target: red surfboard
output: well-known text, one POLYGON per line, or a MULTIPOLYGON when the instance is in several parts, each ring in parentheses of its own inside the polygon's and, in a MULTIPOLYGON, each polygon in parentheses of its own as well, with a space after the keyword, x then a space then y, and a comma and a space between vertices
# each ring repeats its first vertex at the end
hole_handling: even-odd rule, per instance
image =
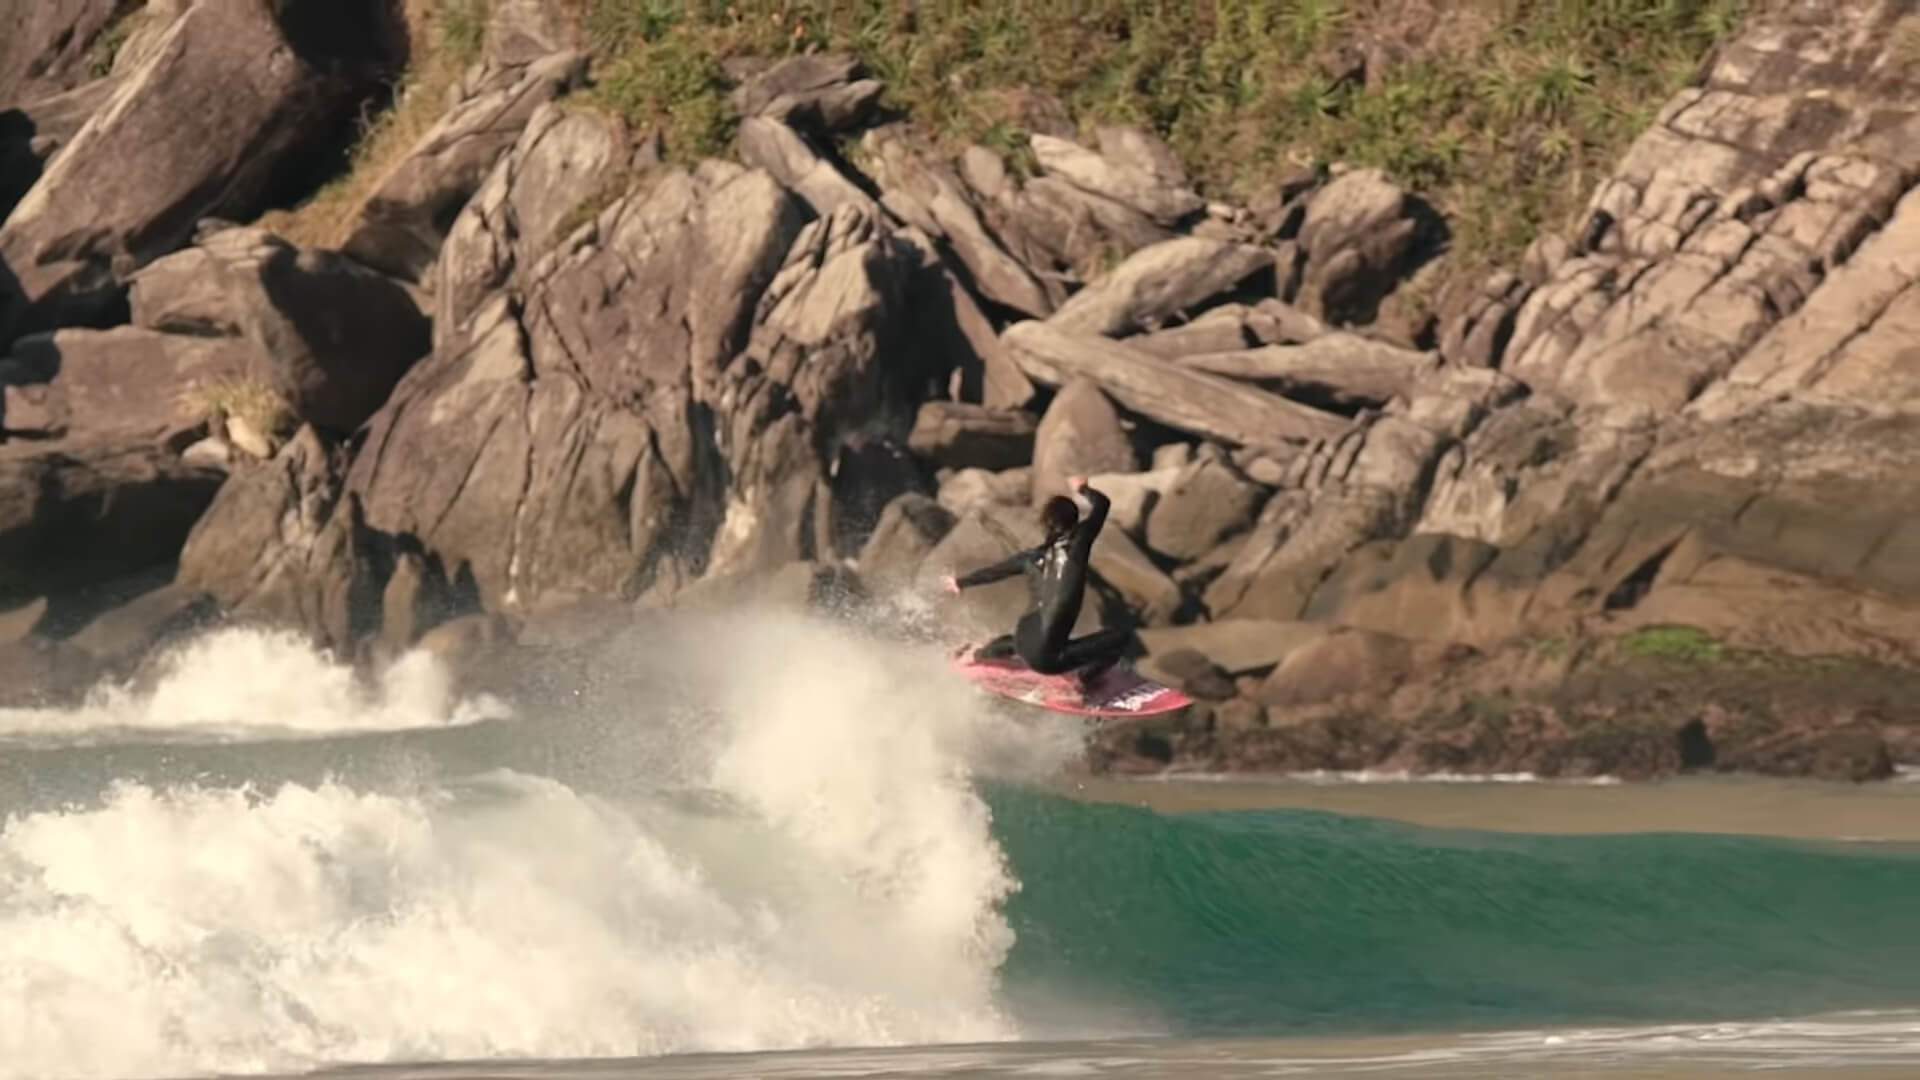
POLYGON ((1033 671, 1017 659, 978 661, 971 656, 977 645, 961 645, 949 658, 958 672, 984 690, 1004 698, 1067 714, 1098 717, 1142 717, 1174 711, 1192 704, 1192 699, 1179 691, 1147 679, 1122 664, 1109 669, 1083 694, 1073 673, 1045 675, 1033 671))

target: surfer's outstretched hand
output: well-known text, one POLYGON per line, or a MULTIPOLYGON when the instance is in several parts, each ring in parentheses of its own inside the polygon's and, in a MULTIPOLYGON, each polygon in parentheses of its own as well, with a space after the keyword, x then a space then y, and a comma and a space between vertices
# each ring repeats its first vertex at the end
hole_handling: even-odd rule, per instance
POLYGON ((950 573, 942 576, 942 586, 948 593, 957 594, 961 591, 957 579, 953 574, 950 573))
POLYGON ((1068 483, 1070 490, 1077 492, 1083 491, 1088 485, 1088 478, 1083 475, 1075 475, 1068 478, 1068 483))

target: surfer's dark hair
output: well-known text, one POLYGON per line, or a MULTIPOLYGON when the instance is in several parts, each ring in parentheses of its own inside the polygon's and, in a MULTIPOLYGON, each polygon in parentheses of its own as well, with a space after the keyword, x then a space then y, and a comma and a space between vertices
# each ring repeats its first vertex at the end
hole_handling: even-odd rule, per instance
POLYGON ((1063 535, 1071 530, 1077 525, 1079 518, 1078 507, 1072 499, 1063 495, 1055 495, 1042 507, 1041 521, 1049 537, 1063 535))

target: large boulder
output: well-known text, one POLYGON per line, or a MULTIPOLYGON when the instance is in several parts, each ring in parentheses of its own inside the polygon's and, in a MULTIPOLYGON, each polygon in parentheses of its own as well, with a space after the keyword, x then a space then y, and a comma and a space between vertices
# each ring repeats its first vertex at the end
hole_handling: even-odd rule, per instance
POLYGON ((954 526, 957 520, 954 514, 925 494, 910 492, 901 495, 888 504, 859 557, 856 568, 862 581, 882 594, 909 586, 918 572, 921 564, 954 526))
POLYGON ((1067 382, 1048 407, 1039 424, 1034 439, 1031 501, 1037 506, 1054 495, 1068 493, 1067 479, 1075 475, 1135 472, 1139 466, 1138 455, 1113 403, 1091 379, 1077 379, 1067 382))
POLYGON ((885 426, 903 435, 911 416, 888 356, 910 307, 908 283, 922 264, 923 251, 854 204, 809 222, 806 201, 766 172, 715 161, 657 172, 563 238, 557 225, 576 202, 600 190, 624 165, 619 132, 597 119, 547 108, 538 112, 453 227, 441 261, 437 349, 405 378, 374 422, 349 480, 379 530, 417 536, 455 577, 470 576, 487 607, 523 607, 596 594, 662 600, 704 575, 735 577, 857 550, 889 493, 855 491, 842 477, 870 476, 880 488, 911 489, 911 476, 887 480, 885 426))
POLYGON ((354 118, 357 106, 404 58, 395 8, 381 0, 354 0, 345 4, 309 0, 268 6, 249 0, 202 0, 166 29, 147 60, 118 83, 110 100, 66 146, 0 229, 0 258, 15 279, 0 296, 0 340, 28 330, 113 316, 128 273, 183 245, 202 217, 246 220, 313 170, 316 155, 332 148, 354 118))
POLYGON ((1053 310, 1056 301, 1018 258, 1008 252, 982 221, 976 201, 953 166, 936 158, 933 150, 888 127, 867 133, 862 142, 883 189, 882 203, 900 217, 946 245, 980 294, 988 300, 1031 317, 1043 317, 1053 310))
POLYGON ((530 63, 493 67, 457 104, 442 115, 380 179, 355 208, 340 249, 359 262, 397 278, 420 282, 432 264, 457 214, 482 183, 500 156, 509 150, 538 108, 567 91, 585 75, 585 56, 575 51, 552 53, 530 63))
MULTIPOLYGON (((1834 9, 1791 8, 1755 22, 1718 52, 1697 84, 1676 94, 1593 195, 1571 251, 1520 307, 1501 365, 1537 390, 1550 389, 1579 401, 1670 414, 1744 362, 1743 385, 1756 388, 1781 361, 1800 372, 1827 365, 1827 350, 1863 329, 1904 268, 1883 261, 1911 240, 1887 236, 1875 261, 1842 275, 1835 272, 1864 255, 1861 243, 1883 229, 1920 161, 1914 138, 1920 115, 1895 25, 1909 12, 1892 0, 1851 0, 1834 9)), ((1897 304, 1879 339, 1851 345, 1859 354, 1886 353, 1901 323, 1897 304)))
POLYGON ((223 474, 184 463, 170 453, 144 444, 108 444, 38 452, 0 453, 0 598, 60 593, 169 564, 223 482, 223 474))
POLYGON ((448 230, 432 279, 436 343, 456 334, 495 291, 526 269, 558 239, 560 229, 595 204, 622 171, 627 160, 626 131, 615 121, 588 110, 566 110, 551 101, 535 108, 509 154, 499 160, 448 230))
POLYGON ((1181 237, 1145 246, 1131 254, 1110 272, 1095 279, 1048 317, 1049 324, 1068 333, 1119 336, 1143 330, 1155 330, 1261 273, 1273 271, 1273 252, 1257 247, 1197 237, 1181 237))
POLYGON ((1037 425, 1032 415, 1023 411, 994 409, 968 403, 936 400, 921 404, 908 440, 909 449, 943 467, 997 470, 1018 467, 1031 461, 1037 425))
POLYGON ((29 3, 12 4, 0 11, 0 108, 68 90, 93 76, 91 54, 101 36, 121 14, 120 0, 35 0, 29 3))
POLYGON ((353 432, 383 403, 402 375, 431 345, 431 325, 410 294, 401 285, 335 252, 302 250, 263 229, 239 228, 216 231, 196 246, 158 260, 134 276, 131 293, 132 318, 139 327, 211 341, 226 341, 252 355, 244 375, 272 393, 298 419, 336 436, 353 432))
POLYGON ((180 553, 176 584, 209 592, 226 611, 242 617, 300 629, 324 647, 346 652, 378 631, 385 579, 391 567, 378 539, 364 526, 356 500, 344 492, 345 450, 324 440, 310 427, 303 427, 270 462, 256 465, 230 479, 193 529, 180 553))
POLYGON ((74 329, 27 336, 16 343, 12 355, 0 361, 0 384, 4 384, 0 428, 8 437, 60 441, 66 445, 147 444, 183 449, 235 386, 252 375, 257 355, 252 349, 227 339, 166 333, 131 326, 105 330, 74 329))
POLYGON ((1434 250, 1442 228, 1433 212, 1397 186, 1380 169, 1357 169, 1338 176, 1306 198, 1297 238, 1299 281, 1282 283, 1282 296, 1334 326, 1372 322, 1382 301, 1434 250))
POLYGON ((1092 194, 1117 202, 1163 226, 1177 226, 1200 214, 1207 204, 1187 186, 1184 171, 1165 144, 1138 128, 1110 126, 1099 131, 1100 151, 1091 150, 1072 141, 1037 132, 1029 137, 1029 146, 1040 169, 1092 194))
POLYGON ((1217 456, 1207 456, 1186 465, 1146 518, 1145 541, 1150 549, 1180 563, 1198 558, 1232 536, 1249 530, 1266 497, 1266 491, 1240 474, 1231 464, 1217 456))

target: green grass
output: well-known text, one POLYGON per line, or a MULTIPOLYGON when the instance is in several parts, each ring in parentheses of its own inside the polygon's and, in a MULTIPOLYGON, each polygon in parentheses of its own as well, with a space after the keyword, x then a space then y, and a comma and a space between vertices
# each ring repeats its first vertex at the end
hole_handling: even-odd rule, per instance
POLYGON ((985 0, 970 4, 905 4, 897 0, 569 0, 598 62, 598 98, 637 124, 662 127, 671 159, 726 152, 734 132, 722 62, 737 55, 781 56, 814 49, 851 51, 887 85, 889 99, 935 135, 1012 152, 1025 136, 1022 92, 1035 89, 1059 99, 1082 128, 1113 120, 1142 124, 1164 135, 1189 165, 1207 196, 1243 199, 1287 170, 1332 161, 1379 166, 1438 205, 1453 225, 1456 260, 1510 262, 1542 227, 1568 227, 1595 184, 1672 93, 1686 83, 1707 51, 1734 28, 1749 0, 1466 0, 1451 4, 1370 0, 985 0), (1346 79, 1334 58, 1368 50, 1394 58, 1362 81, 1346 79))
POLYGON ((1622 640, 1623 646, 1630 654, 1668 659, 1689 663, 1708 663, 1720 660, 1727 652, 1725 645, 1698 628, 1680 625, 1665 625, 1642 628, 1626 635, 1622 640))
POLYGON ((406 0, 404 10, 412 58, 407 71, 394 87, 393 105, 365 120, 353 150, 350 168, 296 208, 265 215, 260 223, 301 246, 331 247, 342 243, 356 207, 444 113, 448 92, 464 70, 482 55, 491 0, 406 0))
POLYGON ((144 5, 131 8, 116 16, 102 28, 95 37, 88 50, 89 72, 93 78, 101 78, 111 73, 120 52, 146 13, 144 5))

